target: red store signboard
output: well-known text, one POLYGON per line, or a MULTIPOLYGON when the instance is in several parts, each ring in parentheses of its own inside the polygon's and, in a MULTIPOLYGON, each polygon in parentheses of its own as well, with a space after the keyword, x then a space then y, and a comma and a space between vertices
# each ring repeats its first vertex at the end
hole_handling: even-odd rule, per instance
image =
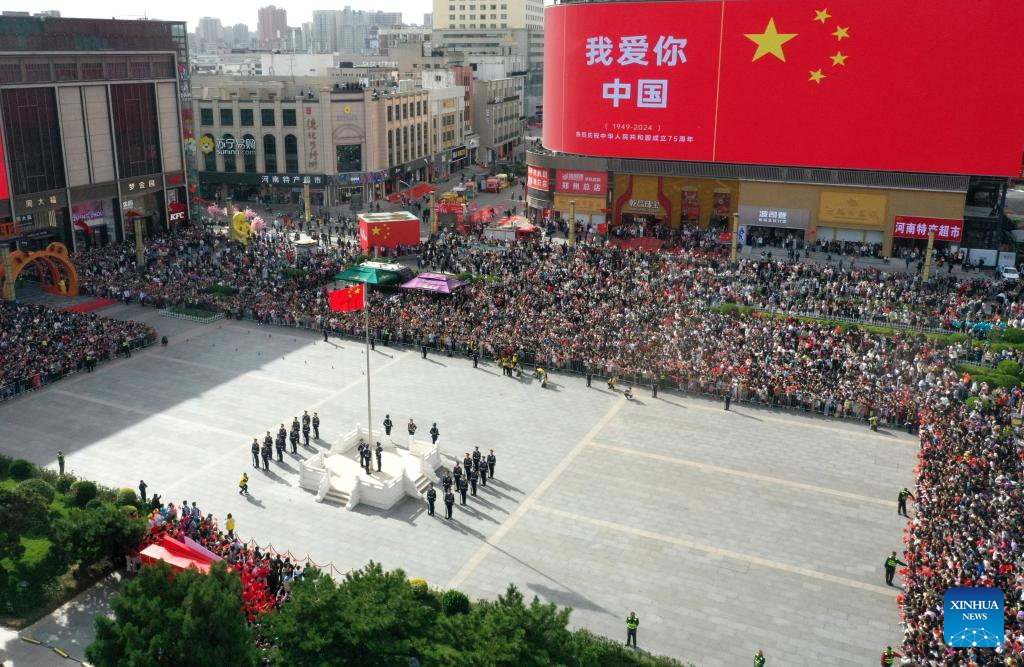
POLYGON ((607 192, 607 172, 566 170, 557 170, 555 192, 565 193, 604 196, 607 192))
POLYGON ((533 166, 528 166, 527 179, 527 184, 528 188, 538 190, 549 193, 551 189, 550 185, 549 170, 545 168, 533 166))
POLYGON ((930 231, 935 231, 935 240, 959 243, 962 238, 964 220, 896 215, 894 220, 893 238, 927 239, 930 231))

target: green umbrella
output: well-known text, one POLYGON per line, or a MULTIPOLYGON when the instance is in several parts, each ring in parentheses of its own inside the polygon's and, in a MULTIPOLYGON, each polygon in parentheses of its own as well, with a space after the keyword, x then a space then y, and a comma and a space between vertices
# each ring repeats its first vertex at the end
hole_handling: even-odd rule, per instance
POLYGON ((372 284, 373 285, 391 285, 398 284, 401 280, 400 276, 396 273, 375 268, 360 266, 353 266, 334 276, 334 280, 341 280, 349 282, 372 284))

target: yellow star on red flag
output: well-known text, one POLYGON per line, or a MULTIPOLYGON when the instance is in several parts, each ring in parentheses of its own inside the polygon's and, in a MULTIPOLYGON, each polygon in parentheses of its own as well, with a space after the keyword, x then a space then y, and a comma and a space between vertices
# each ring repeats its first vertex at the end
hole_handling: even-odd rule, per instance
POLYGON ((769 21, 764 33, 758 34, 745 34, 745 36, 757 45, 757 49, 751 61, 756 61, 766 55, 773 55, 783 62, 785 62, 785 56, 782 47, 782 45, 799 35, 795 33, 778 33, 773 16, 769 21))

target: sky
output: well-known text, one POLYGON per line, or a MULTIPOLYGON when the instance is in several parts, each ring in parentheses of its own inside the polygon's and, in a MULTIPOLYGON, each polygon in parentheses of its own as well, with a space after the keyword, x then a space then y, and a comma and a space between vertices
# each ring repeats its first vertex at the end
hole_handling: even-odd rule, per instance
POLYGON ((144 18, 188 21, 189 31, 194 31, 199 18, 206 16, 220 18, 223 25, 228 26, 245 22, 251 31, 256 32, 258 7, 274 4, 287 10, 288 25, 298 27, 304 22, 311 21, 313 9, 342 9, 347 5, 355 9, 391 11, 402 11, 405 24, 422 25, 424 13, 432 11, 432 0, 287 0, 247 3, 236 0, 223 3, 212 3, 207 0, 176 0, 172 2, 149 2, 145 0, 92 0, 88 2, 76 0, 6 0, 4 9, 37 12, 45 10, 59 10, 62 17, 83 18, 118 18, 125 19, 144 18))

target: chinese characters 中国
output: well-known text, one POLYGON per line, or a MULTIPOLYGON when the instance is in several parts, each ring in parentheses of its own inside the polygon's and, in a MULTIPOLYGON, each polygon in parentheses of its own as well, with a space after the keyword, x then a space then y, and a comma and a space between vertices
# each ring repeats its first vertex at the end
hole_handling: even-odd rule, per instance
MULTIPOLYGON (((637 65, 650 66, 649 52, 650 46, 647 35, 622 36, 617 45, 618 57, 614 57, 615 45, 610 37, 600 35, 587 38, 585 52, 587 66, 611 66, 614 62, 621 66, 637 65)), ((636 108, 668 108, 668 79, 640 79, 634 84, 616 77, 613 81, 602 83, 602 98, 612 101, 613 108, 619 108, 624 101, 635 100, 636 108)), ((672 67, 687 62, 684 50, 687 44, 687 39, 670 35, 660 35, 654 45, 654 65, 658 67, 672 67)))

